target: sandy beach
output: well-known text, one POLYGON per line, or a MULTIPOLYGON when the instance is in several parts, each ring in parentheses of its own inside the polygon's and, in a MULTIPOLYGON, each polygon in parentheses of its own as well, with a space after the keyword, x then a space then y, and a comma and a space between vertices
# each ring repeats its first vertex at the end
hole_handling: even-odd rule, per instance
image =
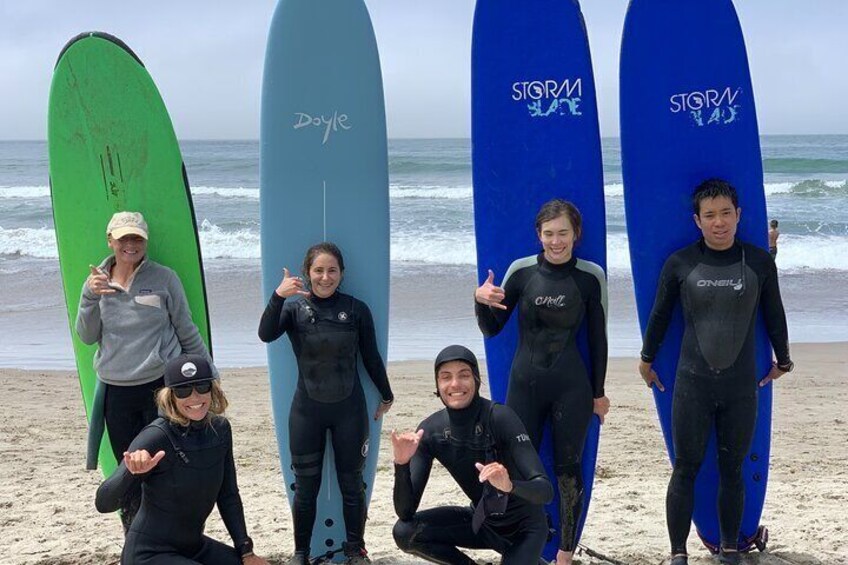
MULTIPOLYGON (((69 371, 28 371, 1 369, 0 382, 7 398, 0 430, 0 562, 7 564, 71 565, 117 563, 123 538, 117 516, 97 514, 92 500, 102 475, 84 470, 85 421, 76 375, 69 371)), ((844 537, 848 523, 848 419, 845 414, 846 343, 794 345, 793 353, 798 369, 776 383, 771 474, 763 521, 772 536, 766 553, 749 553, 744 562, 767 565, 848 563, 848 542, 844 537)), ((649 392, 636 376, 632 359, 613 359, 606 387, 613 407, 603 430, 595 490, 582 544, 626 564, 658 564, 664 561, 668 544, 665 530, 664 495, 670 471, 649 392)), ((277 564, 285 561, 292 549, 292 525, 280 478, 265 368, 224 370, 224 385, 230 399, 239 479, 249 529, 259 553, 277 564)), ((396 550, 390 532, 395 519, 391 501, 392 469, 388 429, 412 429, 425 416, 442 406, 433 395, 431 366, 424 362, 391 363, 389 370, 398 401, 386 419, 375 490, 365 537, 374 563, 383 565, 423 563, 396 550)), ((435 469, 421 507, 455 503, 465 498, 442 468, 435 469)), ((689 544, 692 565, 716 563, 692 533, 689 544)), ((229 541, 216 512, 208 522, 209 535, 229 541)), ((605 563, 584 554, 576 560, 584 565, 605 563)), ((496 558, 494 554, 483 552, 475 554, 481 564, 496 558)))

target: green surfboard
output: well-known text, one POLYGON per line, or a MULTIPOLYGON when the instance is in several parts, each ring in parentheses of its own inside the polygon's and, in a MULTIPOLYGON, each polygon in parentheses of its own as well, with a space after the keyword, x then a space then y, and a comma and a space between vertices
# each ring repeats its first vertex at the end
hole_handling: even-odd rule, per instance
MULTIPOLYGON (((211 351, 206 293, 195 216, 182 157, 170 118, 156 86, 139 58, 120 40, 105 33, 91 32, 74 37, 62 50, 55 67, 49 98, 48 131, 49 169, 54 221, 65 297, 80 383, 87 416, 91 423, 96 380, 93 362, 96 346, 88 346, 80 341, 74 329, 82 286, 88 275, 90 264, 98 265, 109 253, 104 229, 113 213, 126 210, 142 212, 148 222, 150 235, 148 256, 155 261, 174 269, 182 281, 195 323, 211 351)), ((107 477, 117 466, 105 434, 99 448, 99 463, 107 477)))

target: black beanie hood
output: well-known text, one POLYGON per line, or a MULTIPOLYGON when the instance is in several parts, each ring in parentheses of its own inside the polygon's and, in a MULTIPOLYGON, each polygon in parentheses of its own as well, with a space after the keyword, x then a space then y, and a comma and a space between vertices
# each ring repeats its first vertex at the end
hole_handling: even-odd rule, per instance
MULTIPOLYGON (((476 383, 475 395, 479 397, 479 392, 481 385, 481 379, 478 362, 474 353, 467 348, 461 345, 451 345, 444 348, 437 356, 434 363, 434 378, 438 379, 439 368, 445 363, 452 361, 462 361, 470 366, 476 383)), ((437 386, 436 395, 439 396, 438 385, 437 386)))

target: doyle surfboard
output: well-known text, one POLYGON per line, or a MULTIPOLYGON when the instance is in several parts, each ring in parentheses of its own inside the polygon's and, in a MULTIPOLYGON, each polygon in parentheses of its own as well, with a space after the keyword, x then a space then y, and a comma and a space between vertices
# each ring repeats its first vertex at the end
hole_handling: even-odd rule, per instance
MULTIPOLYGON (((126 210, 142 212, 148 223, 150 235, 148 254, 150 258, 175 270, 183 285, 194 320, 208 347, 210 340, 207 304, 200 249, 193 206, 181 154, 171 121, 157 88, 141 61, 122 41, 106 33, 88 32, 73 38, 62 50, 55 67, 49 98, 48 129, 49 168, 53 213, 64 291, 80 382, 87 415, 102 418, 93 402, 96 379, 93 363, 96 346, 88 346, 79 340, 74 329, 82 286, 88 275, 90 264, 98 264, 111 252, 106 243, 105 228, 113 213, 126 210)), ((106 476, 115 469, 115 461, 108 439, 104 434, 98 459, 106 476)))
MULTIPOLYGON (((363 0, 279 0, 269 31, 262 90, 260 176, 261 240, 264 296, 269 297, 281 280, 284 267, 297 274, 308 246, 327 239, 339 245, 345 257, 346 269, 342 290, 366 302, 373 313, 379 351, 385 360, 387 348, 389 290, 389 227, 388 164, 385 113, 379 55, 369 15, 363 0)), ((294 476, 290 466, 288 417, 297 379, 297 365, 287 336, 267 346, 273 411, 286 494, 293 501, 294 476)), ((314 556, 332 552, 340 560, 339 549, 345 540, 342 507, 331 446, 328 440, 311 548, 314 556)), ((381 421, 371 420, 369 449, 364 474, 369 501, 376 469, 381 421)), ((360 361, 359 371, 370 414, 374 414, 380 397, 360 361)))
MULTIPOLYGON (((754 100, 742 30, 731 0, 632 0, 627 11, 621 54, 620 85, 621 133, 625 205, 632 267, 640 325, 645 330, 656 293, 656 286, 664 261, 674 251, 697 240, 701 236, 692 219, 691 194, 697 184, 711 177, 724 178, 737 188, 743 211, 737 237, 765 248, 767 223, 761 157, 754 100)), ((763 531, 758 528, 766 491, 770 446, 772 387, 768 386, 759 390, 758 418, 752 448, 744 463, 745 505, 739 544, 743 550, 764 543, 763 531)), ((671 404, 683 329, 682 317, 678 307, 653 366, 667 389, 665 393, 654 390, 655 401, 669 456, 674 459, 671 425, 671 404)), ((714 433, 696 483, 695 524, 704 544, 714 549, 719 543, 717 504, 718 475, 714 433)), ((771 349, 760 319, 756 328, 757 370, 760 379, 769 371, 771 349)))
MULTIPOLYGON (((595 91, 589 46, 579 2, 571 0, 536 0, 529 4, 491 0, 479 0, 475 9, 472 48, 472 158, 475 229, 479 281, 484 281, 492 268, 499 283, 514 260, 538 253, 541 249, 533 224, 540 205, 557 196, 574 202, 583 213, 584 235, 574 255, 606 268, 606 238, 601 149, 595 91)), ((517 311, 499 335, 485 340, 488 375, 493 398, 501 403, 505 400, 510 368, 517 344, 517 311)), ((587 517, 599 440, 599 421, 594 416, 583 453, 582 467, 585 486, 583 522, 587 517)), ((541 456, 552 479, 552 451, 549 429, 543 442, 541 456)), ((588 369, 585 326, 577 339, 588 369)), ((552 559, 558 546, 558 533, 546 547, 545 556, 552 559)), ((547 509, 555 524, 559 524, 557 499, 547 509)))

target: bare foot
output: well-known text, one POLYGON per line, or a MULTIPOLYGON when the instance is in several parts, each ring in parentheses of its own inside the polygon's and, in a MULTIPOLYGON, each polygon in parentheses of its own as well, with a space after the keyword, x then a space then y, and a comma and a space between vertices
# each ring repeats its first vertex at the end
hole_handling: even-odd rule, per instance
POLYGON ((573 552, 567 552, 562 550, 558 550, 556 558, 556 565, 572 565, 573 552))

